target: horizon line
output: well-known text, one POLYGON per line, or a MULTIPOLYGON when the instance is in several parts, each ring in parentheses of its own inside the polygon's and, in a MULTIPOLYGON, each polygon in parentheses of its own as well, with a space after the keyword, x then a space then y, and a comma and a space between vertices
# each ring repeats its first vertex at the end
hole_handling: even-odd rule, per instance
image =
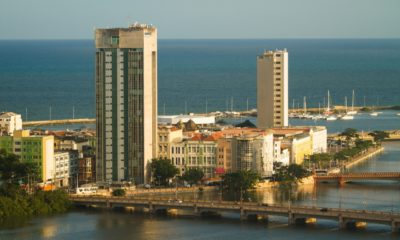
MULTIPOLYGON (((272 37, 274 38, 158 38, 158 40, 400 40, 400 37, 357 37, 353 38, 347 37, 314 37, 316 38, 311 37, 307 37, 301 38, 303 37, 296 38, 292 37, 284 38, 278 38, 272 37)), ((63 41, 68 40, 72 41, 81 40, 94 40, 94 38, 0 38, 0 41, 63 41)))

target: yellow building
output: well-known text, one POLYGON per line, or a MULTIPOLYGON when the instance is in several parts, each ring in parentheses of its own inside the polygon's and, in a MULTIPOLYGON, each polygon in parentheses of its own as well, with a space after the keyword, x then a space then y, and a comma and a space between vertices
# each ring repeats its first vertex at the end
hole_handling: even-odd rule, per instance
POLYGON ((14 153, 20 157, 21 162, 32 162, 38 164, 40 171, 40 177, 43 182, 53 179, 55 174, 54 153, 54 136, 40 136, 30 135, 30 130, 18 130, 14 132, 13 137, 4 136, 0 136, 0 142, 8 141, 8 144, 0 144, 4 146, 9 146, 6 151, 14 153))
POLYGON ((178 143, 182 141, 183 135, 182 130, 172 126, 159 126, 158 129, 158 149, 157 154, 158 158, 165 158, 170 159, 172 158, 171 151, 171 145, 174 143, 178 143))

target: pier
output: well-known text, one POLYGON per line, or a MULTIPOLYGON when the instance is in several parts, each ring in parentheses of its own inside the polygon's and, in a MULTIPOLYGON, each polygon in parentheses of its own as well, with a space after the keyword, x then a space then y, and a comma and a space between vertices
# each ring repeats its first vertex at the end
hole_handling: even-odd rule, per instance
POLYGON ((83 118, 79 119, 68 119, 50 120, 30 121, 23 122, 23 127, 42 126, 57 125, 76 124, 95 124, 96 120, 91 118, 83 118))
POLYGON ((148 209, 150 213, 163 212, 174 209, 179 209, 192 211, 195 214, 210 213, 231 212, 240 214, 240 220, 263 218, 268 220, 268 216, 284 216, 288 218, 288 223, 291 224, 314 222, 318 219, 324 219, 337 221, 340 229, 362 225, 369 223, 385 224, 391 226, 392 232, 398 232, 400 227, 400 213, 364 210, 360 210, 337 208, 325 208, 305 206, 278 205, 262 204, 250 202, 217 201, 177 200, 172 200, 164 198, 157 198, 145 197, 141 198, 135 197, 112 197, 90 196, 70 196, 70 200, 76 205, 87 206, 93 206, 110 208, 117 207, 135 207, 148 209))

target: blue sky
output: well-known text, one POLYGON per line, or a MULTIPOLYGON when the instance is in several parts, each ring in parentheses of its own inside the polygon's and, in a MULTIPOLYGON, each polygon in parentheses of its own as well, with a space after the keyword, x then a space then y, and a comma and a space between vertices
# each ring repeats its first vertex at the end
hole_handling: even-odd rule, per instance
POLYGON ((247 0, 106 0, 0 0, 0 39, 92 39, 94 28, 109 27, 124 27, 135 21, 154 24, 158 29, 160 38, 176 38, 180 39, 193 38, 363 38, 400 38, 400 0, 247 0))

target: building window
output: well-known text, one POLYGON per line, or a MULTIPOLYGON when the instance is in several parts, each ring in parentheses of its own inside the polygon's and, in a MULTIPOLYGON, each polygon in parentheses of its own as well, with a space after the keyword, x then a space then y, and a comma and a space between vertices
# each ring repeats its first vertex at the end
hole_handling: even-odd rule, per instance
POLYGON ((111 43, 112 45, 119 44, 119 36, 111 36, 111 43))

